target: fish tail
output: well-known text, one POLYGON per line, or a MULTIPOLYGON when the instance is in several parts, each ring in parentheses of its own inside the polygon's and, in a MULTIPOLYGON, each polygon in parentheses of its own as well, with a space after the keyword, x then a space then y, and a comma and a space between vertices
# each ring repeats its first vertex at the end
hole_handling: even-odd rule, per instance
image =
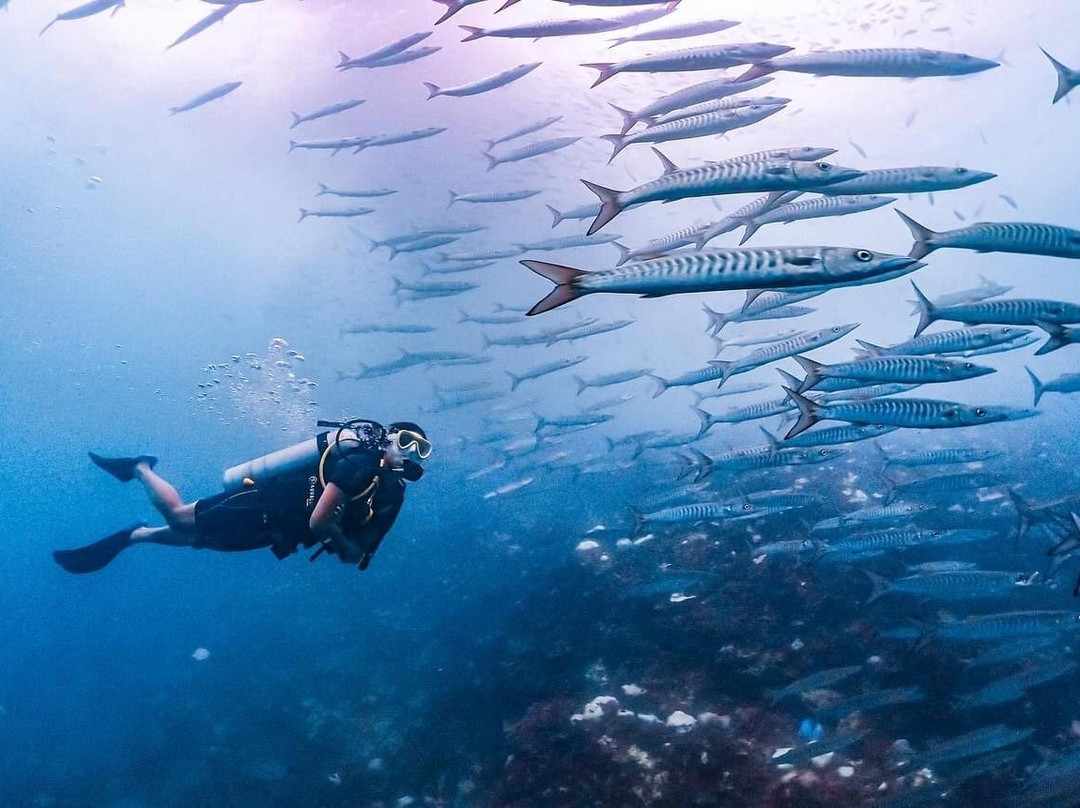
POLYGON ((448 205, 448 209, 457 201, 460 195, 456 192, 452 190, 449 191, 450 201, 448 205))
POLYGON ((301 116, 294 112, 290 112, 294 120, 289 129, 294 129, 302 123, 301 116))
POLYGON ((713 469, 713 463, 712 458, 692 446, 688 448, 692 455, 691 466, 695 474, 694 482, 699 482, 711 476, 713 469))
POLYGON ((459 1, 460 0, 434 0, 438 3, 447 6, 447 10, 442 15, 435 23, 435 26, 445 21, 457 13, 463 7, 459 1))
POLYGON ((1040 47, 1040 49, 1049 60, 1057 73, 1058 83, 1053 102, 1055 104, 1063 98, 1077 86, 1070 69, 1050 55, 1046 50, 1040 47))
POLYGON ((709 364, 713 366, 721 369, 722 375, 718 383, 717 388, 722 387, 725 382, 730 378, 732 365, 735 364, 731 361, 725 360, 718 360, 714 359, 709 361, 709 364))
POLYGON ((889 581, 883 575, 862 568, 861 572, 866 575, 873 588, 870 597, 863 603, 866 605, 872 603, 888 593, 889 589, 889 581))
POLYGON ((525 260, 520 262, 526 267, 556 284, 555 288, 528 311, 526 316, 531 316, 552 310, 585 294, 577 285, 579 279, 590 274, 584 270, 574 268, 542 261, 525 260))
POLYGON ((883 355, 885 348, 861 339, 856 339, 856 341, 864 350, 867 355, 871 357, 875 357, 883 355))
POLYGON ((516 390, 517 386, 522 382, 521 378, 508 371, 505 371, 511 380, 511 391, 516 390))
POLYGON ((598 196, 601 202, 601 209, 596 218, 590 226, 587 232, 589 236, 593 235, 617 216, 622 210, 619 201, 620 192, 582 179, 583 184, 591 191, 598 196))
POLYGON ((613 104, 608 104, 622 117, 622 126, 621 135, 627 134, 639 120, 634 113, 630 111, 613 104))
POLYGON ((879 476, 884 477, 884 470, 891 464, 891 459, 883 447, 876 441, 871 441, 871 444, 874 448, 882 464, 879 476))
POLYGON ((785 391, 798 408, 800 414, 798 419, 784 438, 790 439, 805 431, 821 420, 819 405, 790 388, 784 387, 785 391))
POLYGON ((801 385, 803 383, 792 374, 782 369, 777 369, 777 371, 781 376, 784 381, 784 385, 793 389, 798 389, 801 385))
POLYGON ((320 189, 316 196, 319 196, 328 194, 329 190, 328 186, 322 183, 318 183, 320 189))
POLYGON ((884 469, 877 475, 885 487, 885 491, 881 498, 884 505, 888 505, 895 501, 896 495, 896 481, 884 474, 884 469))
POLYGON ((796 355, 793 357, 805 371, 806 375, 796 392, 803 393, 820 383, 822 379, 822 372, 826 366, 804 356, 796 355))
POLYGON ((915 331, 915 337, 920 334, 932 323, 937 319, 935 308, 928 298, 927 298, 912 280, 912 286, 917 297, 916 304, 920 319, 915 331))
POLYGON ((552 229, 558 226, 565 218, 562 212, 561 212, 553 206, 549 204, 545 205, 551 213, 553 217, 552 229))
POLYGON ((351 61, 350 57, 344 52, 339 50, 339 54, 340 60, 336 67, 340 68, 344 67, 347 63, 351 61))
POLYGON ((632 251, 627 247, 619 242, 617 241, 611 243, 618 249, 620 256, 615 266, 622 266, 628 261, 632 251))
POLYGON ((645 376, 655 383, 655 387, 652 395, 653 399, 658 397, 668 390, 670 386, 667 380, 655 374, 650 373, 645 376))
POLYGON ((390 251, 390 255, 388 260, 393 260, 400 252, 396 246, 392 244, 387 244, 388 248, 390 251))
POLYGON ((482 351, 486 351, 492 344, 490 337, 485 333, 481 333, 482 341, 482 351))
POLYGON ((577 386, 577 390, 576 395, 580 395, 589 385, 580 377, 574 374, 573 378, 577 386))
POLYGON ((941 234, 922 225, 898 209, 894 210, 910 230, 915 242, 908 256, 918 261, 938 248, 933 239, 941 234))
POLYGON ((39 32, 39 36, 43 35, 43 34, 59 21, 59 15, 55 19, 50 22, 39 32))
POLYGON ((1029 367, 1025 366, 1025 368, 1033 386, 1034 401, 1032 406, 1038 406, 1040 400, 1045 391, 1045 385, 1035 374, 1029 367))
POLYGON ((707 329, 714 336, 718 336, 719 332, 730 322, 726 314, 714 310, 706 304, 703 304, 703 310, 706 314, 709 321, 707 329))
POLYGON ((290 153, 296 149, 297 147, 297 141, 293 140, 290 140, 289 143, 289 150, 288 150, 290 153))
POLYGON ((1059 324, 1040 321, 1034 322, 1038 327, 1047 332, 1048 336, 1048 340, 1034 353, 1037 357, 1054 351, 1068 344, 1068 341, 1064 327, 1059 324))
POLYGON ((441 94, 442 90, 438 85, 428 82, 423 82, 424 86, 428 89, 429 95, 427 100, 431 100, 441 94))
POLYGON ((533 434, 536 435, 547 425, 547 421, 540 414, 533 413, 534 417, 536 418, 537 422, 533 430, 533 434))
POLYGON ((691 408, 700 421, 700 427, 698 435, 701 436, 708 432, 711 427, 715 422, 713 419, 712 415, 697 405, 692 405, 691 408))
POLYGON ((507 9, 521 1, 519 0, 505 0, 504 4, 498 9, 494 12, 497 13, 507 9))
POLYGON ((310 211, 306 210, 307 209, 300 208, 300 215, 298 220, 298 224, 303 221, 310 215, 310 211))
POLYGON ((468 35, 461 42, 469 42, 487 36, 487 31, 482 28, 473 26, 459 25, 459 28, 467 32, 468 35))
POLYGON ((752 221, 745 221, 745 231, 739 243, 740 246, 744 244, 760 229, 761 225, 752 221))
POLYGON ((637 508, 630 506, 628 509, 628 514, 631 524, 631 535, 635 537, 640 536, 644 529, 646 524, 643 513, 637 508))
POLYGON ((1017 541, 1021 540, 1030 528, 1034 520, 1034 510, 1028 502, 1012 487, 1008 487, 1006 490, 1017 512, 1018 521, 1017 524, 1017 541))
POLYGON ((608 161, 609 166, 613 162, 614 158, 627 146, 621 134, 609 134, 607 135, 602 135, 601 139, 611 144, 613 149, 611 156, 608 161))
POLYGON ((483 155, 488 161, 489 164, 487 170, 489 172, 491 171, 499 165, 501 161, 496 157, 489 153, 485 152, 484 151, 483 155))
POLYGON ((596 80, 590 87, 595 88, 612 77, 616 72, 614 63, 587 63, 580 66, 594 69, 599 71, 599 75, 596 80))
POLYGON ((180 107, 170 107, 169 110, 170 116, 174 116, 184 110, 180 107))
POLYGON ((750 81, 773 73, 777 69, 770 60, 764 60, 753 65, 746 71, 735 79, 735 83, 750 81))

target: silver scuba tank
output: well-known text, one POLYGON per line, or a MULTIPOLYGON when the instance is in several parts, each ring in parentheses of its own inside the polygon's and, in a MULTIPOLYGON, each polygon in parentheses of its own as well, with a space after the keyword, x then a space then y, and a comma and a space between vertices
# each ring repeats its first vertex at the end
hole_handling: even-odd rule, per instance
POLYGON ((307 440, 227 469, 222 477, 225 492, 235 492, 268 479, 318 462, 322 452, 318 438, 314 437, 307 440))

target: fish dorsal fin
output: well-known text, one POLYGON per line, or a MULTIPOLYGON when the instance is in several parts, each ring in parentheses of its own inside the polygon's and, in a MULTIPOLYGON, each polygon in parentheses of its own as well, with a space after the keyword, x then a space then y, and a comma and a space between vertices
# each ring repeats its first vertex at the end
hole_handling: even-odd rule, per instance
POLYGON ((748 290, 747 292, 746 299, 743 305, 743 310, 750 306, 765 290, 748 290))
POLYGON ((677 172, 681 169, 669 158, 658 149, 654 147, 652 150, 661 163, 663 171, 662 176, 668 176, 677 172))

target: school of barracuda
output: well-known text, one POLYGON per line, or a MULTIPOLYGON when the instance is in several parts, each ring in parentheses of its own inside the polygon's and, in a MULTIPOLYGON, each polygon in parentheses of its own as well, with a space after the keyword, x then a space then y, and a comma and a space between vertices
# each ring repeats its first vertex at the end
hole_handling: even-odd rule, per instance
MULTIPOLYGON (((922 289, 961 250, 1080 260, 1080 231, 1059 223, 991 221, 947 229, 940 215, 919 219, 895 207, 896 227, 911 230, 909 255, 888 254, 856 237, 841 245, 765 246, 782 223, 858 215, 983 184, 992 191, 1000 166, 875 165, 841 143, 784 144, 746 154, 731 153, 729 140, 708 149, 715 158, 697 165, 676 165, 663 145, 740 130, 770 145, 769 128, 791 105, 785 77, 795 72, 842 82, 886 78, 994 83, 1001 57, 897 47, 796 49, 781 42, 739 42, 739 21, 665 22, 681 5, 646 0, 556 0, 590 12, 579 19, 541 19, 502 26, 495 0, 436 0, 439 26, 461 12, 472 21, 454 46, 463 61, 490 37, 517 41, 521 64, 453 87, 426 82, 433 125, 416 130, 301 140, 305 123, 364 109, 359 98, 294 113, 282 149, 350 153, 449 136, 438 123, 438 107, 543 75, 543 62, 529 60, 529 43, 542 38, 617 33, 618 60, 583 64, 578 92, 617 84, 626 73, 670 75, 672 91, 656 99, 628 97, 592 130, 548 136, 564 119, 555 109, 475 147, 487 158, 475 188, 448 188, 446 221, 400 225, 395 234, 370 242, 372 264, 416 257, 416 275, 393 277, 403 322, 348 323, 342 338, 441 331, 480 337, 484 350, 402 351, 399 359, 342 369, 338 379, 366 382, 419 368, 477 364, 476 380, 436 388, 433 409, 484 408, 487 426, 461 442, 482 458, 469 480, 485 479, 487 500, 510 506, 546 475, 615 475, 633 467, 648 467, 656 485, 639 500, 604 518, 567 551, 598 575, 623 585, 627 600, 652 602, 657 610, 697 608, 724 595, 726 581, 804 603, 805 614, 793 619, 790 648, 780 651, 762 680, 759 710, 650 700, 645 689, 595 678, 595 698, 565 720, 613 754, 620 745, 632 760, 639 804, 665 804, 660 749, 699 736, 718 748, 743 743, 743 755, 754 755, 765 796, 754 804, 1080 806, 1080 730, 1049 706, 1058 687, 1075 678, 1080 602, 1072 599, 1079 550, 1080 494, 1052 500, 1026 490, 992 424, 1035 417, 1046 394, 1080 392, 1080 373, 1045 379, 1037 357, 1080 341, 1080 301, 1009 297, 1024 286, 1023 272, 931 299, 922 289), (685 347, 685 373, 663 378, 627 352, 626 366, 584 372, 588 343, 618 332, 622 345, 633 348, 634 306, 650 306, 650 298, 740 290, 745 304, 725 313, 705 305, 701 329, 716 342, 685 347), (743 324, 782 321, 785 326, 815 310, 803 305, 836 291, 911 276, 917 319, 910 340, 884 346, 867 314, 854 306, 847 320, 818 330, 775 328, 772 334, 735 332, 743 324), (610 188, 595 179, 607 170, 603 162, 589 166, 570 210, 512 179, 511 164, 546 160, 602 137, 617 162, 626 149, 655 151, 657 175, 634 186, 610 188), (711 197, 731 212, 672 232, 606 233, 607 225, 632 208, 711 197), (816 611, 806 584, 859 590, 857 610, 848 621, 863 638, 804 650, 816 611), (527 243, 484 243, 484 220, 503 205, 546 203, 554 228, 577 228, 571 235, 527 243), (700 421, 700 430, 620 433, 616 428, 645 381, 700 421), (995 373, 1007 361, 1024 365, 1033 387, 1006 400, 960 403, 949 394, 958 382, 995 373), (473 296, 487 273, 519 272, 523 297, 534 293, 538 276, 554 284, 529 308, 522 299, 483 309, 473 296), (588 316, 595 294, 643 297, 627 309, 630 317, 611 321, 588 316), (725 446, 721 428, 736 423, 774 419, 757 445, 725 446), (461 299, 460 322, 430 323, 421 302, 446 296, 461 299), (858 331, 853 359, 826 364, 809 355, 858 331), (530 387, 562 390, 562 410, 538 412, 521 394, 530 387), (601 429, 607 450, 574 454, 579 432, 601 429), (586 247, 584 268, 530 255, 586 247), (497 350, 512 348, 515 369, 502 375, 483 370, 497 350), (564 307, 576 320, 526 319, 564 307), (889 442, 917 433, 919 451, 889 442), (1041 343, 1025 361, 1007 354, 1041 343), (694 404, 676 402, 681 387, 695 394, 694 404), (764 372, 791 358, 780 379, 764 372)), ((391 188, 342 188, 313 177, 314 194, 327 204, 300 208, 300 218, 377 218, 379 199, 406 190, 391 188)), ((336 70, 376 70, 417 61, 451 45, 420 45, 435 32, 426 28, 357 58, 341 52, 336 70)), ((1062 101, 1080 83, 1080 74, 1047 53, 1047 104, 1062 101)), ((168 110, 176 116, 242 91, 242 81, 227 82, 168 110)), ((169 46, 189 40, 253 1, 222 3, 169 46)), ((56 25, 112 10, 124 0, 96 0, 56 16, 56 25)), ((939 2, 917 3, 930 21, 939 2)), ((746 615, 743 633, 755 633, 755 615, 746 615)))

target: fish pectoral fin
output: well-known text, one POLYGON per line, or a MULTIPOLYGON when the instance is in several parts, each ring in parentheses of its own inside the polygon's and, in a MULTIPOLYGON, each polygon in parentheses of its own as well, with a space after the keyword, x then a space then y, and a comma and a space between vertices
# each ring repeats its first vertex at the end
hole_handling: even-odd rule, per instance
POLYGON ((812 266, 818 264, 818 258, 811 256, 802 256, 800 257, 796 257, 789 259, 786 263, 796 266, 812 266))

